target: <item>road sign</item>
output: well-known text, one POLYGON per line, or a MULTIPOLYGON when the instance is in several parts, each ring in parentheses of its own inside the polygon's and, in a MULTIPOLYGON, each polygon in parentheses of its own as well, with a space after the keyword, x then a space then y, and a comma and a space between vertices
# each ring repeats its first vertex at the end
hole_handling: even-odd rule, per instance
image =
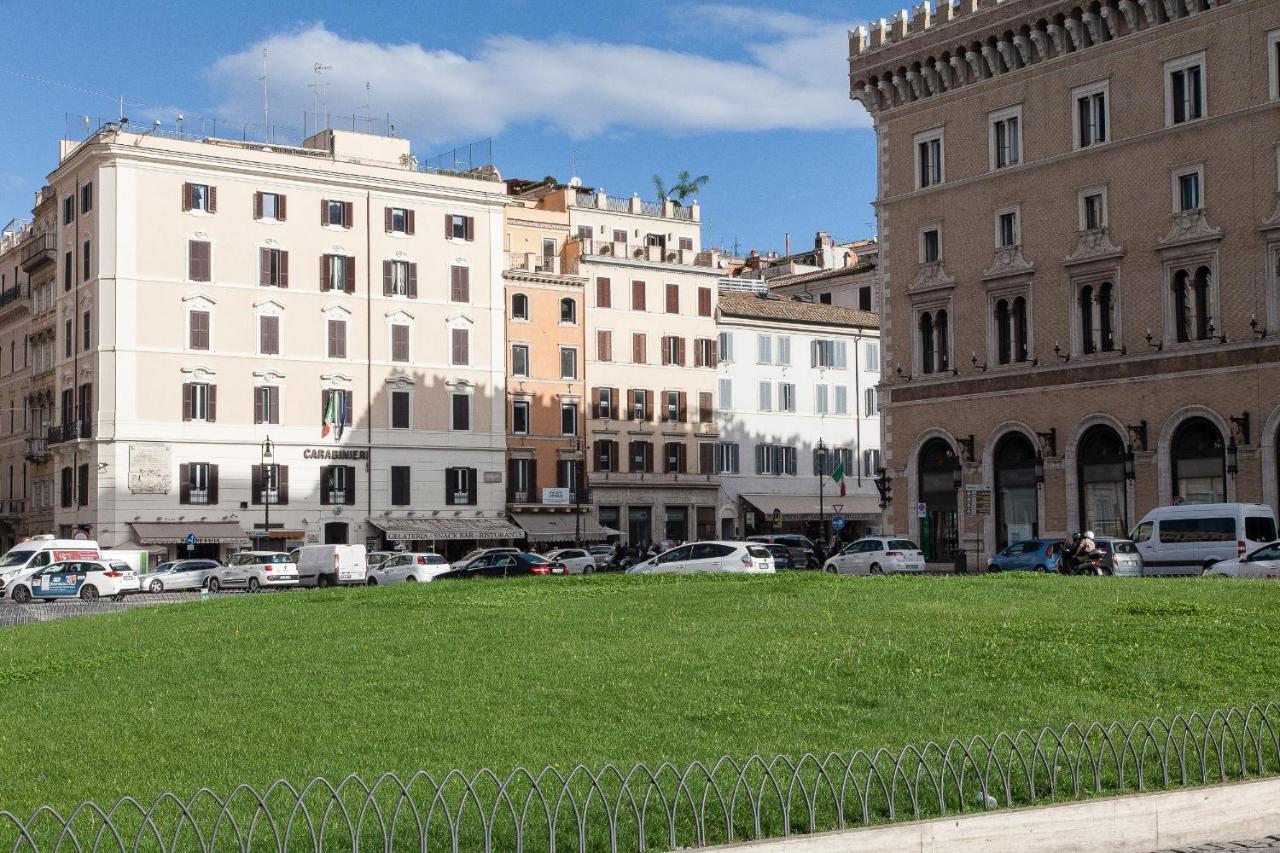
POLYGON ((991 514, 991 490, 983 485, 965 485, 965 508, 966 514, 983 516, 991 514))
POLYGON ((72 536, 73 540, 88 540, 89 537, 87 532, 82 528, 75 530, 72 536))
POLYGON ((188 548, 192 548, 196 543, 196 536, 193 532, 186 535, 185 539, 185 543, 188 548))
POLYGON ((782 525, 782 514, 779 508, 775 507, 772 512, 772 522, 775 527, 782 525))
POLYGON ((843 529, 846 523, 843 516, 837 514, 831 518, 830 522, 832 529, 838 532, 843 529))
POLYGON ((1180 506, 1184 505, 1185 501, 1184 497, 1178 496, 1173 499, 1172 506, 1180 506))
POLYGON ((843 509, 843 504, 832 504, 832 509, 835 514, 841 513, 843 509))
POLYGON ((917 505, 917 518, 923 518, 927 517, 927 504, 923 502, 919 502, 917 505))

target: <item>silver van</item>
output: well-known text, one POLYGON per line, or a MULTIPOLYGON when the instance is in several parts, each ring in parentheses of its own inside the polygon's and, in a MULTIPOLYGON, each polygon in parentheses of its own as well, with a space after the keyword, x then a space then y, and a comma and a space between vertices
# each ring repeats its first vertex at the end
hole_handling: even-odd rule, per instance
POLYGON ((1276 520, 1271 507, 1260 504, 1224 503, 1220 504, 1192 504, 1158 507, 1148 512, 1130 534, 1130 538, 1137 546, 1142 559, 1144 575, 1198 575, 1217 561, 1236 558, 1276 540, 1276 520))

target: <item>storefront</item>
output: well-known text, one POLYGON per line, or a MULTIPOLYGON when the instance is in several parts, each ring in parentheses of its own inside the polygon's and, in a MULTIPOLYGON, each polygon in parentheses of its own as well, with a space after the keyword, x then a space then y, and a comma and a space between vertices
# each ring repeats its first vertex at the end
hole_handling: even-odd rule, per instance
POLYGON ((132 522, 137 543, 151 550, 151 546, 164 546, 167 559, 195 558, 224 560, 230 555, 251 545, 251 539, 236 521, 219 521, 215 522, 132 522))
POLYGON ((776 533, 792 533, 805 535, 815 542, 836 535, 842 542, 851 542, 876 530, 881 519, 877 497, 869 495, 839 495, 836 488, 820 500, 819 495, 783 494, 740 494, 740 516, 743 520, 743 537, 776 533), (838 514, 846 521, 843 527, 838 533, 831 527, 831 519, 838 514), (782 523, 775 525, 773 519, 775 510, 780 514, 782 523))
POLYGON ((407 550, 439 553, 452 561, 477 548, 513 545, 525 539, 525 531, 501 518, 434 518, 371 519, 372 523, 383 532, 380 550, 407 550))
POLYGON ((585 510, 581 513, 536 511, 511 512, 511 519, 524 531, 529 550, 544 553, 557 547, 571 547, 578 543, 585 545, 602 542, 612 536, 618 536, 618 530, 602 526, 591 512, 585 510))

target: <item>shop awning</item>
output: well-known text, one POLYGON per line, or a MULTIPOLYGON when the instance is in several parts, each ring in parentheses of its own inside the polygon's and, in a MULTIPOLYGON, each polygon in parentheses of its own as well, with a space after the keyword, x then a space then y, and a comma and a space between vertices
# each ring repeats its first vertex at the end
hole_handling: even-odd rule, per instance
POLYGON ((570 513, 526 512, 513 512, 510 517, 525 530, 528 540, 534 542, 542 541, 569 542, 575 541, 575 529, 578 533, 577 538, 585 542, 599 542, 611 535, 617 535, 617 531, 601 526, 594 516, 585 513, 579 516, 580 520, 575 528, 575 515, 570 513))
POLYGON ((839 496, 837 487, 834 494, 825 495, 820 509, 819 495, 775 494, 744 494, 740 496, 753 505, 762 513, 768 516, 777 508, 787 520, 815 521, 820 520, 823 514, 828 518, 835 514, 862 520, 878 520, 881 515, 878 498, 873 495, 853 495, 839 496))
POLYGON ((132 522, 138 543, 145 545, 170 544, 185 543, 189 534, 194 534, 196 544, 220 544, 242 546, 251 545, 249 538, 238 522, 230 521, 218 521, 215 522, 132 522))
POLYGON ((389 541, 449 541, 468 540, 487 541, 513 539, 524 539, 524 531, 504 520, 475 518, 406 518, 402 519, 369 519, 384 532, 389 541))

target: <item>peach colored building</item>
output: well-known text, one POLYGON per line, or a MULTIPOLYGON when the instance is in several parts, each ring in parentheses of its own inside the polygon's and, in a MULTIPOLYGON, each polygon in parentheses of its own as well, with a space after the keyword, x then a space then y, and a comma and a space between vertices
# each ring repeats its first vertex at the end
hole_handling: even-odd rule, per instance
POLYGON ((1011 0, 964 0, 954 5, 929 3, 851 33, 850 92, 873 116, 877 135, 885 462, 893 489, 889 528, 922 539, 935 561, 963 549, 972 563, 1010 540, 1082 530, 1124 535, 1151 508, 1175 500, 1277 502, 1277 451, 1280 435, 1280 5, 1270 0, 1011 0), (965 498, 970 489, 991 492, 991 512, 977 515, 982 500, 965 498))

